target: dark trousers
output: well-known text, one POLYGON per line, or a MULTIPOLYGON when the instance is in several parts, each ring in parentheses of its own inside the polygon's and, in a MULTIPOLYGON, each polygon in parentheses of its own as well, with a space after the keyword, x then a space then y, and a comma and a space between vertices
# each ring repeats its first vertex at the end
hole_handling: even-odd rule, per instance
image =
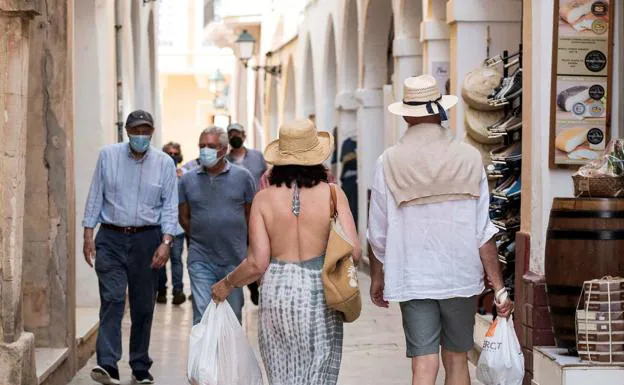
MULTIPOLYGON (((173 291, 174 294, 183 291, 183 266, 182 257, 185 238, 185 234, 181 234, 174 237, 170 254, 171 272, 171 276, 173 291)), ((167 279, 166 266, 163 266, 159 271, 159 281, 158 290, 166 293, 167 285, 167 279)))
POLYGON ((357 186, 356 177, 352 177, 348 178, 342 179, 342 188, 348 200, 349 206, 353 215, 356 226, 357 228, 358 222, 358 193, 357 186))
POLYGON ((122 345, 121 326, 125 308, 126 290, 128 288, 129 305, 131 318, 130 353, 130 365, 133 371, 149 370, 152 364, 148 351, 150 342, 153 313, 155 304, 158 279, 158 270, 151 268, 152 258, 161 241, 161 230, 157 228, 134 234, 124 234, 101 227, 96 237, 96 255, 95 268, 98 278, 101 305, 99 331, 96 344, 97 362, 100 366, 106 365, 116 368, 122 354, 122 345))

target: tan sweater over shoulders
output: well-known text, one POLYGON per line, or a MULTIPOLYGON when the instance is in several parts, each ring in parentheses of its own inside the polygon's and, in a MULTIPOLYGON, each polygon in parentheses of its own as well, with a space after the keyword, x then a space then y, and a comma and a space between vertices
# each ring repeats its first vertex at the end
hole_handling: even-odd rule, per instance
POLYGON ((483 164, 481 156, 478 150, 468 144, 454 140, 442 126, 435 124, 419 124, 409 128, 405 134, 397 144, 385 151, 383 158, 385 180, 398 206, 418 204, 424 204, 463 199, 477 199, 480 195, 480 183, 483 171, 483 164))

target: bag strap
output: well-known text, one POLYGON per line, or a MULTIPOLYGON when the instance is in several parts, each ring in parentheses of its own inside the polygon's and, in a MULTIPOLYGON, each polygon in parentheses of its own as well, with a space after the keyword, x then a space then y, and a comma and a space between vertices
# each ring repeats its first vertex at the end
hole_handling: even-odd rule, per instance
POLYGON ((335 185, 333 184, 329 184, 330 190, 330 218, 334 219, 338 216, 337 209, 337 205, 336 194, 335 185))

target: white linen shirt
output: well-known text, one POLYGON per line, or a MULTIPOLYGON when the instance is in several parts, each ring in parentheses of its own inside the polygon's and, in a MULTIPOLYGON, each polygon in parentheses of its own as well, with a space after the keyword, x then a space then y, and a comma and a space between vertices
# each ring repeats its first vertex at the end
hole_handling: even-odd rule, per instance
POLYGON ((478 249, 494 236, 498 231, 489 219, 489 195, 487 177, 484 169, 480 185, 480 198, 398 207, 385 181, 382 156, 377 161, 371 196, 368 232, 368 240, 375 256, 384 266, 385 277, 384 296, 386 301, 402 302, 414 299, 445 299, 457 297, 471 297, 484 291, 484 271, 478 249))

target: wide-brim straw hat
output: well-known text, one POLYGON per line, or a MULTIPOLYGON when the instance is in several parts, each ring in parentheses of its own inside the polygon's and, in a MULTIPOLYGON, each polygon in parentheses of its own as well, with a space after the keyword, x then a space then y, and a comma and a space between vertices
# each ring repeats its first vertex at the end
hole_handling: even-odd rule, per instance
POLYGON ((403 89, 403 101, 391 104, 388 108, 389 112, 395 115, 402 116, 421 117, 439 114, 439 105, 446 111, 456 105, 458 101, 458 97, 453 95, 441 95, 439 87, 435 78, 429 75, 422 75, 420 76, 407 78, 404 82, 403 89))
POLYGON ((494 106, 489 104, 488 97, 492 91, 500 85, 503 76, 497 69, 489 67, 480 67, 466 74, 462 87, 462 96, 466 104, 468 104, 471 108, 482 111, 502 110, 505 106, 494 106))
POLYGON ((502 136, 499 138, 490 138, 489 136, 488 127, 493 125, 502 119, 505 115, 504 111, 480 111, 466 105, 464 110, 465 116, 466 131, 469 136, 480 144, 499 144, 503 142, 502 136))
POLYGON ((264 156, 267 163, 277 166, 284 165, 293 165, 310 166, 322 164, 331 154, 333 150, 334 140, 332 135, 328 132, 318 132, 313 122, 309 120, 295 120, 282 125, 279 130, 279 139, 273 141, 265 149, 264 156))

